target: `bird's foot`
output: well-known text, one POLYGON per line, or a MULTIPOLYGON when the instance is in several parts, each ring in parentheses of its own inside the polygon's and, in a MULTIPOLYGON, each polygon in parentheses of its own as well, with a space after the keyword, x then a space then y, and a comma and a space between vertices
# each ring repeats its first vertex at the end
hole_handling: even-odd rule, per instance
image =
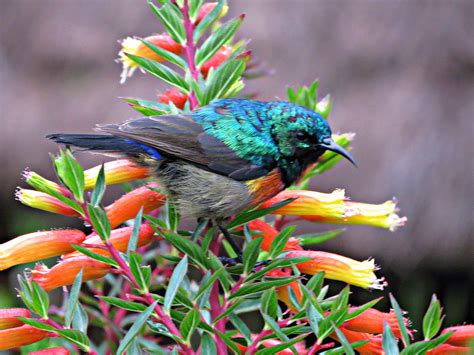
POLYGON ((227 257, 225 256, 220 256, 219 259, 224 265, 228 266, 232 266, 242 263, 242 257, 241 255, 234 258, 227 257))

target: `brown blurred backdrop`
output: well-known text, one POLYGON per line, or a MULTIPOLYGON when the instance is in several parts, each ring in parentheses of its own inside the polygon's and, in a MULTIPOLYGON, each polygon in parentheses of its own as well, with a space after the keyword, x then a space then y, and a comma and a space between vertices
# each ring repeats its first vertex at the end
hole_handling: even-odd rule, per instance
MULTIPOLYGON (((252 39, 250 46, 258 58, 275 72, 272 76, 249 82, 248 91, 257 92, 262 99, 285 98, 287 85, 308 84, 319 77, 322 94, 330 93, 335 101, 330 120, 335 130, 357 132, 354 154, 359 164, 358 170, 345 163, 317 179, 314 188, 326 192, 342 186, 353 200, 379 203, 396 196, 403 215, 409 217, 407 226, 393 233, 378 229, 362 227, 352 227, 340 238, 321 247, 361 259, 374 256, 404 308, 418 321, 420 312, 428 305, 430 292, 438 292, 448 314, 447 323, 453 324, 472 317, 474 278, 473 200, 474 28, 474 1, 441 1, 303 0, 230 1, 230 15, 248 14, 239 32, 242 37, 252 39)), ((157 91, 162 89, 151 76, 138 73, 124 85, 118 84, 120 67, 113 62, 119 49, 118 40, 128 35, 144 36, 162 30, 144 1, 108 0, 67 1, 51 0, 2 0, 0 16, 0 165, 2 169, 0 191, 1 206, 0 241, 40 228, 71 225, 68 219, 50 219, 48 214, 34 212, 13 200, 14 188, 20 183, 20 174, 24 166, 52 178, 52 171, 48 153, 58 148, 43 137, 49 132, 88 132, 96 122, 118 122, 137 115, 117 98, 122 95, 155 99, 157 91)), ((2 304, 13 303, 13 292, 6 289, 7 273, 0 275, 2 304)), ((82 154, 78 157, 87 167, 101 159, 82 154)), ((329 229, 312 225, 312 230, 329 229)))

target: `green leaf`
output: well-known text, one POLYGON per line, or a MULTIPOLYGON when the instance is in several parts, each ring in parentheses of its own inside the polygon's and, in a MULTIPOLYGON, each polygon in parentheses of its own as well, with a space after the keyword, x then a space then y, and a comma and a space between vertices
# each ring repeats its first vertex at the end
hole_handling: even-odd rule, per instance
POLYGON ((410 341, 407 329, 403 318, 403 314, 400 307, 398 303, 392 294, 390 293, 389 295, 392 307, 394 310, 396 314, 397 320, 401 333, 403 344, 404 344, 406 348, 410 343, 410 341))
POLYGON ((186 342, 189 342, 189 340, 196 328, 199 323, 200 319, 200 313, 196 309, 192 309, 186 316, 182 322, 180 326, 180 331, 181 335, 186 342))
POLYGON ((284 258, 273 260, 263 268, 260 270, 251 274, 245 279, 244 283, 248 283, 254 280, 257 280, 261 278, 269 272, 277 268, 291 267, 292 266, 305 261, 311 260, 311 257, 298 257, 296 258, 284 258))
POLYGON ((297 277, 288 277, 286 278, 280 278, 269 281, 262 281, 255 284, 245 285, 241 287, 236 291, 230 295, 229 300, 232 299, 257 293, 262 292, 268 289, 273 287, 277 287, 285 285, 297 279, 297 277))
POLYGON ((198 291, 194 297, 194 301, 198 300, 204 293, 212 287, 214 283, 225 270, 225 268, 221 268, 217 270, 204 282, 202 282, 200 287, 198 291))
POLYGON ((428 341, 420 341, 412 344, 405 348, 401 353, 403 355, 411 355, 424 354, 428 351, 436 348, 447 341, 454 332, 453 331, 442 334, 436 338, 428 341))
POLYGON ((182 58, 175 54, 169 51, 157 46, 150 42, 146 40, 142 40, 143 43, 154 52, 166 60, 174 64, 183 70, 186 69, 187 65, 186 61, 182 58))
POLYGON ((31 281, 31 295, 33 303, 35 306, 35 312, 39 314, 43 319, 48 319, 49 301, 49 297, 47 292, 42 288, 34 281, 31 281))
POLYGON ((295 226, 288 226, 282 230, 275 238, 272 242, 270 248, 270 258, 273 258, 279 256, 284 249, 288 241, 295 229, 295 226))
POLYGON ((140 109, 144 109, 149 110, 150 114, 149 116, 157 115, 161 115, 169 113, 169 107, 167 104, 159 103, 159 102, 142 99, 136 98, 122 98, 125 102, 129 103, 133 108, 137 110, 140 109))
POLYGON ((398 344, 397 346, 397 341, 389 326, 387 322, 384 322, 384 328, 382 340, 382 345, 386 355, 398 355, 399 353, 398 344))
POLYGON ((308 234, 298 235, 297 238, 301 240, 300 244, 303 246, 319 244, 330 240, 342 234, 345 230, 346 229, 336 229, 338 230, 333 230, 325 232, 312 234, 308 234))
POLYGON ((201 339, 201 345, 200 343, 201 350, 200 354, 213 355, 217 355, 217 351, 213 338, 207 333, 203 333, 201 339))
POLYGON ((233 339, 228 336, 224 333, 220 332, 221 331, 216 330, 216 333, 226 344, 233 352, 233 353, 238 354, 240 353, 240 351, 233 339))
POLYGON ((182 252, 191 258, 195 262, 200 266, 208 270, 208 261, 204 253, 199 246, 195 243, 186 239, 179 235, 172 233, 162 233, 161 235, 175 247, 182 252))
POLYGON ((98 207, 103 197, 106 188, 105 181, 104 164, 102 164, 101 168, 97 177, 96 184, 92 192, 91 197, 91 203, 94 207, 98 207))
POLYGON ((104 296, 100 296, 99 298, 110 304, 123 309, 135 312, 143 312, 146 308, 146 306, 142 304, 137 303, 123 300, 119 298, 113 297, 104 296))
POLYGON ((358 307, 354 310, 348 314, 347 318, 345 319, 346 321, 351 319, 355 318, 367 310, 371 308, 380 301, 383 297, 380 297, 376 299, 368 302, 363 305, 358 307))
POLYGON ((135 251, 137 247, 139 233, 142 219, 143 210, 143 206, 142 206, 139 211, 134 220, 134 224, 132 233, 129 240, 127 248, 127 253, 130 254, 130 251, 135 251))
POLYGON ((157 77, 167 83, 177 88, 184 93, 189 93, 189 87, 185 80, 177 73, 173 70, 158 62, 142 57, 137 56, 130 54, 126 54, 131 60, 148 72, 153 75, 157 77))
POLYGON ((308 320, 313 331, 315 335, 319 338, 319 322, 324 318, 316 309, 313 305, 309 302, 306 309, 308 320))
POLYGON ((220 48, 232 38, 243 20, 242 16, 239 17, 228 22, 219 27, 215 32, 211 34, 198 50, 197 50, 195 59, 197 67, 201 67, 203 63, 210 59, 220 48))
POLYGON ((225 97, 236 81, 240 79, 245 69, 245 61, 241 59, 235 59, 222 64, 212 74, 209 74, 201 104, 206 105, 214 99, 225 97))
POLYGON ((62 338, 79 347, 84 351, 86 352, 90 352, 90 342, 88 338, 85 334, 78 330, 66 329, 62 330, 58 330, 56 331, 62 338))
POLYGON ((83 254, 95 260, 117 267, 118 265, 116 261, 110 258, 94 252, 80 245, 76 245, 72 244, 71 246, 83 254))
POLYGON ((255 210, 245 211, 239 214, 227 225, 227 229, 231 229, 239 226, 264 216, 273 212, 294 201, 296 198, 290 198, 283 201, 277 203, 267 208, 263 208, 255 210))
POLYGON ((189 0, 189 14, 190 18, 193 23, 195 22, 198 16, 199 11, 201 8, 204 2, 204 0, 189 0))
POLYGON ((145 293, 148 289, 149 284, 150 280, 146 273, 142 271, 144 270, 141 265, 143 259, 142 255, 132 252, 130 254, 130 260, 129 265, 130 263, 130 269, 135 279, 140 287, 140 291, 145 293))
POLYGON ((177 209, 174 203, 169 199, 168 198, 166 203, 167 207, 167 215, 168 219, 167 220, 168 228, 176 233, 179 225, 180 217, 177 209))
POLYGON ((335 331, 340 342, 345 352, 345 354, 352 355, 356 354, 355 353, 351 345, 348 341, 346 337, 344 335, 339 329, 332 321, 331 323, 332 327, 334 331, 335 331))
POLYGON ((244 250, 242 255, 243 259, 244 273, 246 275, 251 273, 258 259, 258 258, 260 251, 260 247, 263 240, 263 236, 258 238, 254 239, 249 243, 246 246, 244 250))
POLYGON ((17 317, 18 319, 24 323, 34 327, 42 330, 56 332, 57 330, 56 328, 48 324, 43 323, 35 319, 28 318, 22 317, 17 317))
POLYGON ((132 326, 128 331, 120 343, 116 353, 120 355, 124 353, 130 345, 132 341, 139 333, 141 329, 145 323, 152 313, 158 301, 156 301, 148 307, 138 316, 132 326))
POLYGON ((229 319, 234 326, 237 330, 237 331, 243 335, 248 343, 252 342, 251 332, 250 330, 244 322, 236 315, 232 313, 229 314, 229 319))
POLYGON ((276 318, 278 313, 278 301, 276 293, 274 289, 269 289, 263 292, 261 299, 261 308, 263 313, 268 315, 273 318, 276 318))
POLYGON ((306 287, 310 290, 314 292, 315 296, 318 296, 320 292, 322 285, 323 287, 324 275, 325 275, 323 271, 321 271, 311 277, 311 279, 307 282, 306 287))
POLYGON ((429 307, 423 319, 423 333, 425 340, 429 340, 437 334, 441 326, 442 319, 441 314, 442 311, 440 303, 435 294, 433 294, 429 307))
POLYGON ((73 328, 78 330, 86 334, 87 333, 88 321, 88 316, 83 306, 79 303, 78 303, 74 311, 72 323, 73 324, 73 328))
POLYGON ((188 257, 186 254, 181 261, 177 265, 174 270, 169 282, 168 286, 166 290, 164 301, 164 307, 165 311, 169 313, 172 303, 181 284, 183 280, 186 275, 188 267, 188 257))
POLYGON ((109 238, 111 229, 110 222, 104 209, 100 207, 95 207, 91 204, 87 204, 87 210, 93 227, 95 231, 100 237, 103 241, 107 241, 109 238))
POLYGON ((159 19, 165 27, 172 38, 177 42, 183 45, 186 43, 186 35, 185 30, 183 24, 183 18, 181 13, 179 9, 174 5, 167 1, 159 10, 152 2, 148 2, 151 9, 154 13, 159 19))
POLYGON ((61 180, 70 190, 73 194, 76 199, 80 202, 84 202, 83 198, 83 194, 85 186, 84 175, 83 170, 79 163, 77 162, 69 149, 67 149, 65 153, 62 149, 60 152, 60 156, 54 160, 54 164, 58 175, 61 180))
MULTIPOLYGON (((285 342, 290 341, 290 340, 282 330, 276 321, 272 318, 265 314, 262 314, 266 324, 272 329, 275 334, 281 341, 285 342)), ((296 350, 293 346, 292 350, 294 354, 297 354, 296 350)))
POLYGON ((75 310, 78 303, 79 294, 82 282, 83 269, 81 269, 79 273, 76 275, 75 280, 71 288, 71 290, 69 294, 69 298, 67 304, 65 319, 65 326, 66 328, 70 328, 75 310))
MULTIPOLYGON (((211 25, 217 20, 219 16, 222 11, 225 1, 224 0, 220 0, 217 5, 208 15, 206 15, 196 27, 193 34, 193 39, 194 43, 197 43, 200 38, 210 25, 211 25)), ((198 17, 197 16, 197 12, 196 15, 192 16, 192 18, 198 17)))

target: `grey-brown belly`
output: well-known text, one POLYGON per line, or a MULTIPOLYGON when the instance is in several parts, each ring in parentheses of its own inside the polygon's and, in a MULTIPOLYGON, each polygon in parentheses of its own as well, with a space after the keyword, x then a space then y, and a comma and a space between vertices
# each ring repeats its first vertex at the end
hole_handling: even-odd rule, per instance
POLYGON ((160 183, 170 196, 177 204, 180 210, 183 215, 216 219, 228 217, 251 206, 251 197, 245 184, 226 177, 203 170, 192 165, 180 162, 166 163, 166 166, 158 169, 157 176, 160 183))

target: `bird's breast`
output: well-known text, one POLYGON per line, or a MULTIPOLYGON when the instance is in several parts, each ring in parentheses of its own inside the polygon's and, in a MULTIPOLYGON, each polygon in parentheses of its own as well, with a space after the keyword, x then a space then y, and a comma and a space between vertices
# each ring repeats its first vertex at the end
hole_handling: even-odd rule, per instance
POLYGON ((252 180, 245 182, 248 188, 249 192, 251 196, 251 201, 253 207, 269 199, 285 189, 285 185, 282 180, 282 176, 279 169, 274 169, 268 174, 262 177, 252 180))

